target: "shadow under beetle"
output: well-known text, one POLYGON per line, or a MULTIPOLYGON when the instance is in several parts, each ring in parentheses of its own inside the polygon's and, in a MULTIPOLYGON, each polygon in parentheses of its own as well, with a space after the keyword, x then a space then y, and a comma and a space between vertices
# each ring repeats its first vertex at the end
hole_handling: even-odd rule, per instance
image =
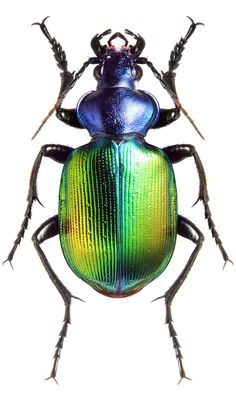
POLYGON ((186 144, 175 145, 160 149, 147 143, 144 138, 150 128, 163 127, 178 119, 181 111, 187 116, 197 131, 197 127, 179 102, 175 86, 175 70, 178 66, 186 43, 198 24, 190 18, 191 24, 184 38, 180 39, 171 52, 168 71, 160 74, 148 59, 140 56, 145 46, 144 39, 128 30, 124 32, 133 37, 136 45, 130 45, 126 37, 120 33, 113 34, 104 46, 100 41, 104 36, 110 34, 110 29, 92 39, 91 46, 96 56, 88 59, 77 73, 72 73, 67 70, 67 61, 65 53, 60 44, 50 34, 45 24, 46 18, 41 23, 37 23, 50 43, 58 66, 61 70, 61 86, 57 102, 39 127, 38 132, 54 111, 59 120, 73 127, 86 128, 93 139, 87 144, 75 149, 66 146, 49 144, 42 147, 34 163, 30 179, 27 209, 19 232, 7 259, 10 263, 27 227, 31 214, 33 202, 38 199, 36 181, 42 158, 48 157, 64 165, 60 185, 58 214, 44 222, 35 232, 32 239, 37 252, 50 278, 62 297, 65 305, 65 312, 63 324, 55 350, 53 367, 49 378, 56 378, 57 367, 70 318, 71 299, 75 298, 54 272, 41 247, 41 243, 54 236, 59 235, 63 254, 68 264, 75 274, 100 293, 113 297, 122 297, 129 296, 139 291, 163 272, 170 261, 175 247, 177 235, 187 238, 196 245, 181 273, 164 295, 156 299, 164 298, 166 307, 166 320, 176 355, 181 379, 187 378, 183 365, 180 347, 172 320, 171 305, 176 294, 186 278, 201 248, 204 238, 200 230, 185 217, 178 215, 175 178, 172 164, 192 156, 195 162, 200 182, 198 201, 202 201, 209 227, 226 263, 229 259, 216 230, 208 204, 209 199, 204 168, 194 146, 186 144), (150 93, 136 89, 135 84, 142 76, 142 69, 139 65, 148 65, 156 77, 174 101, 175 107, 170 109, 161 109, 157 100, 150 93), (82 96, 74 110, 61 108, 62 102, 89 64, 95 65, 94 76, 97 81, 97 89, 82 96), (112 42, 118 37, 124 42, 120 48, 116 48, 112 42))

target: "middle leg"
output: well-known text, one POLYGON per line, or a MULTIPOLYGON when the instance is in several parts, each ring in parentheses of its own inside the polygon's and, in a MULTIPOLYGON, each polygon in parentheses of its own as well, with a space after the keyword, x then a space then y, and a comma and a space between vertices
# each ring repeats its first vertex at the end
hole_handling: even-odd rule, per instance
POLYGON ((43 157, 47 157, 52 159, 59 163, 63 163, 64 164, 69 155, 73 150, 73 149, 67 146, 60 145, 56 145, 50 144, 52 145, 43 145, 40 150, 37 156, 32 169, 30 178, 28 195, 27 198, 27 206, 21 226, 13 245, 13 246, 7 258, 4 262, 5 264, 8 260, 12 267, 12 260, 17 249, 21 241, 28 226, 28 222, 31 217, 32 213, 32 208, 34 201, 38 201, 42 205, 38 197, 37 188, 37 178, 39 170, 43 157))
POLYGON ((205 217, 208 223, 208 226, 216 243, 219 248, 221 253, 224 260, 224 267, 228 261, 233 263, 230 259, 223 245, 219 235, 216 229, 215 223, 214 223, 209 205, 209 197, 207 187, 207 182, 205 173, 203 165, 199 156, 194 146, 189 144, 183 144, 177 145, 169 146, 163 149, 173 164, 177 163, 188 157, 193 157, 194 159, 198 174, 200 185, 198 198, 194 205, 199 201, 202 201, 203 205, 204 205, 205 217))

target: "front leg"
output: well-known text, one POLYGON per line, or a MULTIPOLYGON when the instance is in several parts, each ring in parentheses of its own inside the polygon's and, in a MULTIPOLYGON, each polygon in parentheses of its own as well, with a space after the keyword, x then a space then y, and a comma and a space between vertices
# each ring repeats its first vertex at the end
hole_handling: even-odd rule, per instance
POLYGON ((141 57, 136 60, 137 64, 147 64, 150 68, 155 76, 160 82, 174 101, 175 102, 178 97, 176 90, 175 83, 175 79, 176 75, 173 71, 179 66, 180 61, 182 57, 182 53, 185 49, 185 45, 195 30, 198 25, 203 25, 203 23, 198 22, 196 23, 189 17, 191 24, 184 38, 181 37, 180 41, 176 44, 170 55, 169 66, 168 70, 164 73, 165 72, 160 72, 154 67, 153 63, 146 58, 141 57))
POLYGON ((52 159, 60 163, 64 164, 68 156, 73 150, 72 148, 66 146, 60 145, 55 145, 46 145, 42 146, 34 163, 31 173, 29 185, 29 189, 27 199, 28 203, 20 229, 15 240, 12 248, 7 258, 4 262, 9 261, 12 267, 12 260, 16 251, 16 250, 20 243, 28 226, 28 222, 31 217, 32 211, 32 206, 35 200, 36 200, 41 204, 38 197, 37 188, 37 177, 41 162, 43 157, 47 157, 52 159))
POLYGON ((170 89, 175 95, 177 98, 178 96, 176 91, 175 80, 176 75, 173 71, 179 67, 180 61, 182 57, 182 54, 185 48, 185 46, 188 40, 192 35, 198 25, 203 25, 205 24, 199 22, 195 23, 192 18, 188 17, 190 19, 191 23, 191 24, 185 36, 186 37, 181 37, 181 39, 176 44, 171 52, 170 56, 169 65, 168 71, 163 74, 163 79, 170 89))
POLYGON ((73 73, 69 72, 67 69, 67 65, 68 65, 67 61, 66 54, 61 45, 56 39, 56 38, 51 36, 49 32, 45 23, 48 18, 49 17, 46 17, 40 22, 33 23, 32 25, 38 25, 44 35, 48 40, 51 45, 51 48, 54 54, 54 57, 57 63, 58 69, 62 70, 61 77, 61 86, 60 90, 59 95, 64 91, 71 82, 73 79, 73 73))
POLYGON ((227 253, 224 248, 221 240, 215 226, 209 206, 209 197, 207 188, 207 184, 206 177, 203 165, 200 158, 193 145, 185 144, 180 145, 175 145, 164 148, 163 150, 168 156, 170 160, 173 164, 179 162, 188 157, 193 157, 195 162, 198 173, 200 183, 199 192, 198 198, 195 204, 199 201, 203 202, 205 213, 205 218, 207 219, 209 228, 216 243, 218 245, 222 255, 225 262, 224 267, 227 261, 233 262, 229 258, 227 253))
MULTIPOLYGON (((155 76, 159 81, 163 87, 168 93, 174 102, 176 108, 175 110, 178 115, 182 112, 187 118, 199 135, 204 139, 204 138, 200 131, 191 117, 183 106, 179 100, 175 84, 175 79, 176 75, 173 71, 177 68, 182 57, 182 53, 185 49, 185 45, 195 30, 198 25, 204 25, 201 23, 195 23, 190 17, 191 24, 184 38, 181 38, 179 42, 175 46, 171 53, 169 63, 169 67, 166 73, 160 72, 154 67, 153 63, 146 58, 139 58, 136 63, 143 64, 147 64, 150 68, 155 76)), ((164 121, 160 120, 160 123, 155 125, 154 128, 165 126, 173 121, 169 121, 164 118, 164 121)), ((167 113, 168 118, 170 113, 167 113)))
POLYGON ((58 96, 56 102, 42 121, 32 138, 33 140, 51 116, 56 111, 58 117, 63 121, 75 127, 84 128, 79 125, 74 125, 74 119, 72 124, 67 122, 60 118, 60 110, 62 102, 70 90, 72 89, 76 82, 81 76, 89 64, 93 64, 97 62, 97 58, 91 58, 85 62, 77 73, 68 71, 67 66, 67 60, 65 52, 62 47, 60 43, 50 34, 45 23, 48 17, 47 17, 41 22, 32 23, 34 25, 38 25, 46 38, 47 38, 51 46, 58 68, 62 70, 60 74, 61 80, 61 84, 58 96))
POLYGON ((202 134, 196 125, 194 121, 188 113, 183 107, 180 101, 179 101, 175 83, 176 73, 172 71, 178 68, 186 44, 188 40, 192 35, 198 25, 205 25, 199 22, 195 23, 192 18, 188 17, 191 20, 191 24, 185 36, 186 37, 181 37, 180 41, 176 43, 171 53, 169 63, 169 67, 168 71, 162 74, 162 79, 163 83, 167 86, 166 88, 169 93, 172 97, 176 106, 176 108, 184 114, 202 139, 204 139, 202 134))

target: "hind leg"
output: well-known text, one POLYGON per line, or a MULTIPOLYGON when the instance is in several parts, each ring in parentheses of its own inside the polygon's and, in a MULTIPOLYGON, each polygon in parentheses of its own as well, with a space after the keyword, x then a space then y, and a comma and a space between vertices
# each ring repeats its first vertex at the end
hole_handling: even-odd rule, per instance
POLYGON ((179 276, 174 282, 164 295, 153 300, 154 301, 163 298, 165 299, 166 311, 166 323, 169 329, 169 333, 172 340, 179 368, 180 377, 180 381, 185 378, 189 379, 186 375, 184 368, 182 359, 181 346, 177 338, 177 335, 172 318, 172 310, 171 308, 173 299, 181 287, 193 265, 200 250, 205 237, 203 235, 200 231, 193 223, 184 217, 179 215, 178 218, 178 235, 179 235, 188 239, 195 243, 196 245, 185 266, 183 270, 179 276))
POLYGON ((60 294, 64 302, 65 308, 63 324, 61 331, 59 333, 59 338, 57 342, 54 357, 53 365, 50 376, 48 379, 53 378, 56 382, 56 376, 58 364, 65 337, 66 337, 68 326, 71 322, 70 315, 71 299, 74 298, 81 300, 83 300, 74 296, 71 293, 64 285, 60 279, 56 275, 51 266, 40 245, 46 240, 59 234, 58 216, 56 215, 44 222, 36 231, 33 235, 32 240, 43 265, 47 272, 51 280, 60 294))

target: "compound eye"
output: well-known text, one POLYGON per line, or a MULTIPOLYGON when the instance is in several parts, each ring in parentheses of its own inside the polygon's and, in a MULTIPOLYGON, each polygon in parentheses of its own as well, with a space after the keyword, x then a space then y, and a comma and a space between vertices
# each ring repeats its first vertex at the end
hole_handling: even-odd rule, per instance
POLYGON ((93 74, 96 80, 99 81, 100 81, 101 77, 101 67, 102 66, 98 65, 94 68, 93 74))

